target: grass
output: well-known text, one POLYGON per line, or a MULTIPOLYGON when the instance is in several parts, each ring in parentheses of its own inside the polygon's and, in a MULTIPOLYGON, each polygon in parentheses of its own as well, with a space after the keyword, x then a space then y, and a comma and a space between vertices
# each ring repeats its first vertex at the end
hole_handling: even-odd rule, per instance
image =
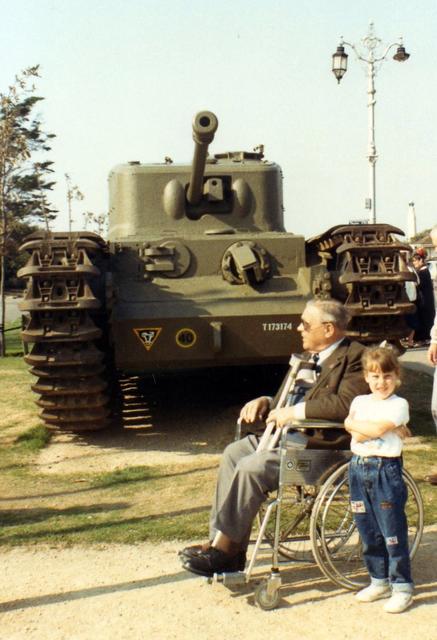
MULTIPOLYGON (((21 358, 10 357, 0 360, 1 391, 0 408, 0 546, 33 545, 42 543, 65 546, 77 543, 86 544, 119 542, 134 544, 144 540, 159 541, 175 539, 188 540, 203 538, 207 533, 210 500, 217 472, 216 465, 204 462, 165 466, 131 466, 108 473, 50 474, 41 473, 37 464, 39 454, 49 444, 51 433, 40 423, 30 389, 31 376, 21 358)), ((437 444, 434 425, 429 410, 432 381, 431 376, 418 372, 407 371, 406 380, 402 388, 411 405, 411 423, 416 437, 405 449, 406 465, 420 486, 426 507, 426 524, 437 523, 437 503, 434 488, 424 482, 425 474, 436 470, 437 444)))
POLYGON ((126 488, 128 486, 132 486, 139 482, 143 482, 159 475, 159 472, 151 467, 143 466, 135 466, 122 469, 118 469, 112 472, 103 473, 98 475, 93 479, 92 484, 95 488, 107 488, 114 487, 118 485, 122 485, 126 488))
POLYGON ((19 447, 32 452, 37 452, 49 444, 52 434, 44 425, 38 425, 31 428, 18 436, 15 441, 15 444, 19 447))

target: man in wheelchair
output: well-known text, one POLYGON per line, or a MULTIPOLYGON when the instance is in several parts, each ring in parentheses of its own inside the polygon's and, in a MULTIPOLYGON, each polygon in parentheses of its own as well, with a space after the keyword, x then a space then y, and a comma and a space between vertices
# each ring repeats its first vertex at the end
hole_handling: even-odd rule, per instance
MULTIPOLYGON (((274 399, 263 395, 245 404, 240 413, 240 420, 254 427, 261 420, 268 423, 275 422, 277 428, 281 428, 297 420, 316 419, 341 422, 347 417, 352 400, 357 395, 368 393, 368 388, 362 374, 361 357, 364 347, 358 343, 351 341, 344 336, 350 316, 343 304, 333 300, 312 300, 305 307, 298 330, 302 337, 303 348, 308 361, 313 363, 312 376, 307 374, 301 384, 297 384, 286 400, 285 406, 274 408, 288 379, 288 374, 274 399)), ((210 541, 203 545, 188 546, 179 553, 184 568, 193 573, 209 577, 216 573, 239 571, 244 569, 248 544, 253 521, 268 492, 278 489, 280 458, 279 447, 258 449, 259 436, 250 432, 247 436, 227 446, 221 460, 210 519, 210 541)), ((349 435, 342 429, 290 430, 286 445, 302 449, 349 449, 349 435)))

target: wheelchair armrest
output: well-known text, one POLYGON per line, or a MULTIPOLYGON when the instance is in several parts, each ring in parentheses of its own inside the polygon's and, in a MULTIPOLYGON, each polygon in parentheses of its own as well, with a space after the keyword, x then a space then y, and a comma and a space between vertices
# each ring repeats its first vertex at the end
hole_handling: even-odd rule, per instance
POLYGON ((304 419, 302 420, 293 420, 293 422, 282 429, 281 438, 281 446, 287 446, 287 435, 290 430, 303 429, 321 429, 325 430, 334 429, 343 431, 343 434, 339 436, 334 440, 328 441, 321 440, 321 441, 311 438, 313 441, 309 447, 311 449, 325 448, 332 449, 349 449, 349 444, 350 436, 345 430, 343 422, 336 422, 320 419, 304 419))
POLYGON ((320 419, 303 419, 301 420, 294 420, 291 424, 284 427, 283 431, 291 429, 309 428, 324 429, 332 429, 334 428, 339 429, 344 429, 344 422, 336 422, 320 419))
POLYGON ((263 420, 258 420, 252 423, 247 423, 238 419, 237 422, 235 432, 235 440, 239 440, 246 435, 250 434, 254 434, 260 437, 263 434, 266 427, 266 422, 263 420))

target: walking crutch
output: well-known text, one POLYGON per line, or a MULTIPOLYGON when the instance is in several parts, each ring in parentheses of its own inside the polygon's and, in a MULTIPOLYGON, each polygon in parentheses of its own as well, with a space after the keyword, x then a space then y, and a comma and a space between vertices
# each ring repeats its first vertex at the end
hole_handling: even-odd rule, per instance
MULTIPOLYGON (((280 408, 284 407, 289 394, 293 392, 296 383, 297 375, 303 364, 308 362, 301 356, 293 354, 290 359, 290 370, 277 404, 275 408, 280 408)), ((261 451, 265 449, 270 450, 276 446, 280 436, 281 430, 279 429, 274 430, 277 424, 273 421, 266 425, 266 428, 258 444, 257 451, 261 451)))

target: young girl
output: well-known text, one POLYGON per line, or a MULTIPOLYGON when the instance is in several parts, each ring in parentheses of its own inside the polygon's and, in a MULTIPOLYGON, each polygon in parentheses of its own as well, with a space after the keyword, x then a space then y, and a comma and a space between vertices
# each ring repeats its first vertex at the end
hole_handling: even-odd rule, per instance
POLYGON ((351 505, 357 527, 362 538, 364 559, 371 578, 371 584, 357 593, 355 597, 361 602, 369 602, 391 596, 383 608, 388 613, 400 613, 409 607, 412 601, 413 586, 410 568, 407 521, 404 509, 407 497, 407 490, 402 477, 402 439, 410 433, 406 425, 409 419, 408 402, 394 393, 400 382, 400 366, 393 351, 389 348, 377 347, 365 350, 362 360, 365 379, 370 388, 371 394, 356 397, 352 402, 345 426, 352 436, 351 447, 353 454, 349 470, 351 505))

